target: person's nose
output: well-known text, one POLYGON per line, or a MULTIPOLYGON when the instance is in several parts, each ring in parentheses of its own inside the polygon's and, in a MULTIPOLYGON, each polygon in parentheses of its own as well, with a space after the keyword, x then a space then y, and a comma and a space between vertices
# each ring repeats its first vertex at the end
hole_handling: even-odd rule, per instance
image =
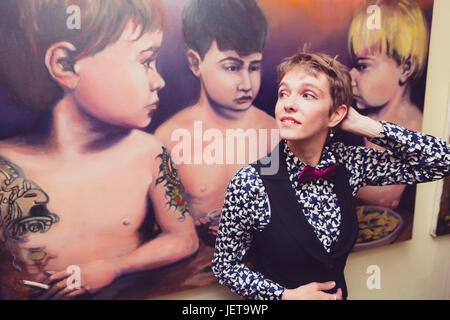
POLYGON ((243 71, 240 76, 238 87, 238 91, 241 91, 245 93, 250 93, 252 89, 252 84, 249 72, 247 71, 243 71))
POLYGON ((283 107, 285 111, 285 112, 290 113, 297 112, 299 108, 295 99, 291 95, 291 97, 285 99, 283 107))
POLYGON ((353 68, 350 70, 351 82, 352 87, 357 87, 357 85, 358 71, 354 68, 353 68))
POLYGON ((160 91, 161 89, 165 87, 165 82, 161 75, 160 76, 159 72, 155 70, 155 72, 153 72, 151 77, 150 80, 150 90, 153 91, 160 91))

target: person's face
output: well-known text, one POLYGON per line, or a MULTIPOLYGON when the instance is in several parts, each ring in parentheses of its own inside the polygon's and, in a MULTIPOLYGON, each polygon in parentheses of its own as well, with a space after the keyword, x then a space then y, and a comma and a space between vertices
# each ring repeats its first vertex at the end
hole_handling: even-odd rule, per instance
POLYGON ((262 53, 254 53, 247 56, 240 56, 237 52, 232 50, 222 51, 218 49, 216 41, 213 42, 209 50, 205 55, 204 59, 199 63, 199 76, 205 91, 209 99, 220 106, 230 110, 241 111, 246 110, 251 106, 259 91, 261 82, 261 73, 262 53))
POLYGON ((383 53, 378 53, 372 54, 361 54, 356 56, 355 64, 350 73, 352 77, 353 94, 358 108, 362 109, 372 107, 380 107, 384 106, 402 89, 400 85, 400 79, 402 75, 402 70, 400 65, 392 58, 383 53))
POLYGON ((296 66, 285 74, 280 82, 278 92, 278 99, 275 110, 275 115, 277 124, 280 129, 280 138, 292 141, 304 141, 321 135, 325 137, 328 133, 330 126, 330 110, 332 102, 328 80, 324 74, 319 73, 316 77, 306 72, 302 67, 296 66))
POLYGON ((133 24, 129 23, 118 41, 112 44, 97 54, 84 58, 77 62, 80 80, 75 90, 75 97, 77 105, 90 115, 107 123, 132 128, 144 128, 150 123, 152 115, 157 106, 158 100, 158 92, 164 87, 165 83, 156 69, 156 59, 161 45, 163 34, 161 30, 144 34, 136 41, 141 27, 135 28, 133 24))

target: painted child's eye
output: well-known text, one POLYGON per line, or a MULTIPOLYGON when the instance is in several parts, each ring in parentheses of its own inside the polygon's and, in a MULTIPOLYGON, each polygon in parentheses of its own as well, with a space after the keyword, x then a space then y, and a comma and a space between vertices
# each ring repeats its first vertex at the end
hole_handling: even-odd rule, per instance
POLYGON ((240 70, 240 67, 237 65, 232 64, 230 65, 224 65, 223 68, 225 71, 236 72, 240 70))
POLYGON ((368 66, 364 64, 357 64, 355 68, 356 68, 356 70, 360 71, 360 72, 365 70, 368 66))
POLYGON ((151 69, 153 65, 153 64, 155 61, 156 60, 152 58, 150 59, 145 60, 142 64, 146 69, 151 69))
POLYGON ((261 65, 259 64, 255 64, 257 65, 251 65, 249 69, 250 69, 250 72, 257 72, 261 70, 261 65))

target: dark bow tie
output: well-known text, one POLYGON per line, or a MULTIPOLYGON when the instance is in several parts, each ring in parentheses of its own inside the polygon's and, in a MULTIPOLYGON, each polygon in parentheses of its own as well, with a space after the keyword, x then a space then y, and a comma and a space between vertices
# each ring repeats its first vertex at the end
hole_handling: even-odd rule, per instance
POLYGON ((304 183, 310 181, 315 180, 319 178, 323 178, 332 181, 334 178, 337 172, 338 166, 339 168, 339 163, 335 163, 334 165, 329 166, 326 168, 322 170, 318 170, 306 165, 305 166, 299 176, 298 181, 300 183, 304 183))

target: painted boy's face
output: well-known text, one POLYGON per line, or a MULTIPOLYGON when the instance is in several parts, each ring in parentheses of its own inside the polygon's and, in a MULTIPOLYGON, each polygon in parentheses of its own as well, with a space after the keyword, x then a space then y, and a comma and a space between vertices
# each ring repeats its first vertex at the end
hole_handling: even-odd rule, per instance
POLYGON ((159 100, 158 92, 166 85, 156 69, 156 60, 162 40, 163 35, 160 30, 145 34, 136 41, 141 28, 134 28, 133 24, 129 23, 118 41, 112 44, 97 54, 84 58, 77 62, 80 68, 79 73, 80 80, 75 90, 76 103, 88 114, 107 123, 132 128, 142 128, 148 125, 159 100))
POLYGON ((373 54, 361 54, 356 56, 355 66, 351 71, 354 98, 357 104, 358 108, 363 109, 371 107, 384 107, 401 89, 399 82, 402 71, 400 65, 392 58, 383 53, 377 53, 373 54))
POLYGON ((275 110, 275 115, 278 127, 280 128, 280 138, 293 141, 307 140, 322 135, 326 136, 328 134, 330 119, 329 113, 332 102, 328 80, 324 74, 320 73, 316 77, 308 73, 301 67, 295 67, 287 72, 279 84, 278 95, 278 99, 275 110))
POLYGON ((215 40, 199 65, 200 77, 201 82, 207 96, 212 106, 216 112, 233 117, 233 113, 246 111, 251 106, 259 91, 261 82, 261 73, 262 53, 255 53, 242 57, 234 50, 220 51, 215 40))

